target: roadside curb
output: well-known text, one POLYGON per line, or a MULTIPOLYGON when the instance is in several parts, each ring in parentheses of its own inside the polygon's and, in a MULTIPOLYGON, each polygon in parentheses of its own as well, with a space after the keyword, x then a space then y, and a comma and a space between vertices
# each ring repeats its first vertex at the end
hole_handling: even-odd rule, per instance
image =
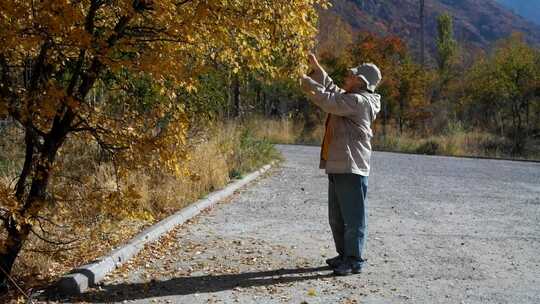
POLYGON ((155 241, 175 227, 183 223, 197 215, 203 210, 213 206, 220 201, 232 195, 236 191, 258 178, 272 167, 276 165, 277 160, 270 163, 238 180, 234 181, 221 190, 210 193, 206 198, 199 200, 185 208, 171 215, 141 232, 125 244, 106 255, 90 263, 74 269, 69 273, 61 277, 56 284, 59 292, 63 294, 74 295, 84 293, 88 288, 93 286, 102 280, 106 275, 120 266, 141 251, 145 244, 155 241))

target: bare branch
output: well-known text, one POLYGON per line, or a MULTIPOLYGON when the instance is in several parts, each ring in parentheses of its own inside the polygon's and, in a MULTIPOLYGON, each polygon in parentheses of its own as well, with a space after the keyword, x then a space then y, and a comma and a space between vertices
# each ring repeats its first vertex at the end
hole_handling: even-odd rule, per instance
POLYGON ((30 231, 40 239, 45 242, 50 244, 57 245, 68 245, 73 243, 79 240, 80 239, 73 239, 65 242, 61 241, 56 241, 50 240, 41 235, 34 230, 32 226, 30 229, 30 231))
POLYGON ((89 132, 96 141, 100 147, 104 150, 112 153, 127 149, 127 146, 118 146, 111 144, 107 143, 106 141, 102 139, 101 134, 107 133, 107 130, 99 126, 92 127, 86 124, 86 122, 81 120, 78 124, 84 124, 87 126, 71 128, 69 132, 89 132))
POLYGON ((30 252, 31 252, 48 254, 61 252, 66 251, 70 251, 78 248, 78 246, 73 246, 75 247, 69 247, 57 248, 53 250, 38 249, 32 248, 28 248, 24 250, 30 252))
MULTIPOLYGON (((82 82, 78 89, 78 98, 83 100, 91 88, 101 72, 104 66, 102 62, 100 61, 99 56, 95 56, 92 61, 91 65, 87 72, 82 75, 82 82)), ((121 17, 115 26, 113 34, 107 39, 108 49, 112 48, 125 34, 125 29, 132 18, 131 14, 121 17)))
POLYGON ((56 223, 51 220, 47 218, 42 216, 36 215, 35 218, 39 220, 43 220, 59 228, 67 228, 67 227, 56 223))
POLYGON ((176 6, 181 6, 190 2, 193 2, 193 0, 184 0, 182 1, 178 1, 180 2, 176 3, 176 6))

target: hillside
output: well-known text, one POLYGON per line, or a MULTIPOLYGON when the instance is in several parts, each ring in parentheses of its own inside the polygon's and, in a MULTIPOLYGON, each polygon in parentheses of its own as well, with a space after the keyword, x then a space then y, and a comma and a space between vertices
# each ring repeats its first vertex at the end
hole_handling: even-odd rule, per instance
MULTIPOLYGON (((427 0, 426 5, 426 47, 429 53, 433 54, 437 32, 436 19, 441 13, 448 12, 454 17, 455 31, 455 37, 467 50, 472 51, 486 49, 494 42, 509 35, 513 32, 522 32, 528 41, 534 44, 540 44, 540 26, 526 20, 493 0, 427 0)), ((407 41, 412 49, 418 51, 419 31, 419 0, 389 0, 385 1, 371 0, 332 0, 333 6, 330 11, 324 14, 334 14, 341 17, 351 28, 355 32, 367 30, 381 34, 395 34, 407 41)), ((320 27, 331 27, 335 26, 329 23, 325 24, 325 20, 332 20, 332 18, 324 18, 320 27)))

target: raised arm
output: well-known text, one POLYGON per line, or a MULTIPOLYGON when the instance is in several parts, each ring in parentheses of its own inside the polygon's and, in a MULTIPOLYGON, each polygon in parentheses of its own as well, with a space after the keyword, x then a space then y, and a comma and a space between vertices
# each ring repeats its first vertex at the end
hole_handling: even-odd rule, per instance
POLYGON ((328 90, 320 83, 308 76, 304 75, 301 80, 303 90, 313 103, 314 103, 324 111, 328 113, 340 116, 348 116, 359 112, 360 108, 365 106, 369 103, 366 98, 358 94, 348 94, 341 90, 333 91, 328 90))
POLYGON ((311 70, 308 76, 318 83, 322 85, 327 91, 332 92, 343 92, 343 90, 336 85, 331 78, 319 63, 317 59, 314 54, 308 54, 308 61, 310 65, 311 70))

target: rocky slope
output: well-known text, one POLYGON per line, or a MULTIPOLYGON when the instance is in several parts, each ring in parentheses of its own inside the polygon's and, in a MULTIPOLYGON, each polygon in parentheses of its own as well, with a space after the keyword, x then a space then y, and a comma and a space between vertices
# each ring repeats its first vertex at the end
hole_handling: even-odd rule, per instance
MULTIPOLYGON (((455 36, 462 46, 469 50, 480 50, 489 48, 495 41, 506 37, 515 32, 522 32, 528 41, 534 44, 540 45, 540 26, 528 21, 494 0, 426 0, 426 46, 429 52, 433 54, 437 32, 436 17, 446 12, 452 15, 454 19, 455 36)), ((406 40, 413 50, 418 50, 419 32, 419 0, 332 0, 333 6, 328 14, 334 14, 340 16, 356 32, 366 30, 383 34, 395 34, 406 40)), ((322 23, 322 27, 333 25, 322 23)))

